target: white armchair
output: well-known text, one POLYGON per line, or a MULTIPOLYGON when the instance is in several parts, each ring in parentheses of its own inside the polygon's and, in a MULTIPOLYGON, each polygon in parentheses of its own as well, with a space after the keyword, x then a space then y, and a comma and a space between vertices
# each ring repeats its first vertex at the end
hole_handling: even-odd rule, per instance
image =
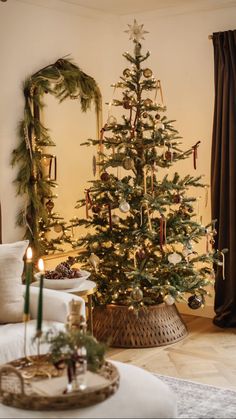
MULTIPOLYGON (((59 329, 63 329, 69 310, 69 302, 72 300, 81 301, 82 305, 81 314, 85 316, 85 305, 84 301, 81 297, 49 289, 44 289, 43 300, 43 332, 53 328, 59 329)), ((13 323, 0 325, 0 364, 5 363, 24 356, 24 322, 20 323, 13 323)), ((27 328, 27 355, 33 355, 37 353, 37 345, 33 340, 36 330, 36 324, 39 288, 35 287, 30 287, 30 309, 31 319, 28 323, 27 328)), ((43 344, 41 347, 41 353, 45 353, 47 350, 47 345, 43 344)), ((22 292, 24 292, 25 287, 22 285, 22 292)))

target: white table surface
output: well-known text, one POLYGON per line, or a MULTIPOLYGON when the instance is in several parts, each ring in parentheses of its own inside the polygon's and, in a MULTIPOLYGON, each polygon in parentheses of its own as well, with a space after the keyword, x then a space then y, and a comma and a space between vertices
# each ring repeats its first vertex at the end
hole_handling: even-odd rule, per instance
POLYGON ((120 386, 117 392, 112 396, 103 402, 97 404, 90 407, 63 411, 33 411, 17 409, 0 404, 0 418, 54 418, 66 418, 94 419, 119 418, 177 418, 176 398, 167 385, 153 375, 140 368, 122 363, 114 362, 118 369, 120 374, 120 386))

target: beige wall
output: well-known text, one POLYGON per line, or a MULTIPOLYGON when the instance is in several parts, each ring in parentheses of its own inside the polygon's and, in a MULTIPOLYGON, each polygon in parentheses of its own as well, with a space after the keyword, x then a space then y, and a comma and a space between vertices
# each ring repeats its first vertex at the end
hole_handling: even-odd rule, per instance
MULTIPOLYGON (((10 242, 20 238, 22 234, 19 228, 15 228, 15 222, 16 214, 20 207, 21 199, 15 196, 16 189, 12 182, 16 174, 16 170, 11 168, 10 164, 11 152, 17 144, 16 132, 18 121, 22 118, 23 106, 22 83, 24 79, 41 68, 69 54, 84 72, 95 78, 101 89, 104 103, 110 99, 110 85, 113 81, 113 72, 119 57, 116 57, 118 25, 114 17, 90 14, 83 10, 78 10, 72 7, 60 10, 46 6, 57 6, 60 2, 46 1, 38 1, 43 7, 33 5, 28 2, 12 0, 6 3, 0 3, 0 41, 1 49, 0 90, 0 197, 3 209, 3 242, 10 242)), ((92 178, 92 150, 78 145, 90 137, 94 138, 96 134, 95 114, 93 110, 85 115, 81 113, 79 103, 69 100, 59 105, 53 97, 45 96, 45 101, 48 105, 44 115, 44 120, 57 144, 56 149, 50 149, 58 156, 58 179, 59 183, 58 192, 59 196, 55 210, 60 212, 67 219, 77 214, 74 209, 76 200, 83 197, 83 191, 87 181, 92 178)))
MULTIPOLYGON (((121 56, 124 51, 133 49, 124 31, 127 23, 132 23, 134 15, 119 18, 108 15, 85 13, 86 9, 73 8, 60 10, 54 9, 55 1, 45 2, 51 7, 39 7, 20 1, 12 0, 1 5, 0 13, 1 64, 0 77, 1 92, 0 99, 0 196, 2 201, 4 222, 3 237, 5 242, 16 240, 21 237, 21 232, 14 227, 16 213, 20 205, 20 199, 15 197, 15 189, 12 183, 16 173, 9 165, 11 151, 17 145, 16 126, 22 114, 23 104, 21 89, 22 80, 33 72, 62 56, 70 54, 81 68, 96 79, 102 91, 104 103, 110 100, 113 92, 109 85, 118 79, 126 62, 121 56)), ((183 137, 186 147, 190 146, 200 139, 202 143, 199 152, 196 174, 204 174, 206 183, 210 182, 210 160, 214 91, 213 68, 213 51, 212 42, 208 40, 208 34, 222 30, 235 29, 236 7, 218 10, 192 13, 185 10, 168 9, 168 13, 145 13, 135 16, 139 23, 144 23, 145 29, 149 31, 143 44, 144 48, 152 51, 148 64, 153 71, 156 77, 161 79, 168 116, 177 120, 176 126, 183 137)), ((92 177, 91 162, 92 149, 78 148, 78 143, 95 133, 95 125, 93 113, 82 117, 74 102, 68 102, 62 105, 52 104, 53 99, 48 97, 48 107, 45 119, 56 138, 59 168, 60 194, 58 201, 58 209, 66 216, 78 214, 71 213, 72 203, 81 196, 86 181, 92 177), (69 187, 63 185, 66 177, 69 183, 69 187), (79 149, 72 153, 72 144, 79 149)), ((210 220, 210 205, 205 206, 202 192, 197 192, 197 196, 202 196, 199 207, 205 224, 210 220)), ((177 163, 174 169, 183 174, 194 172, 191 158, 184 163, 177 163)), ((213 300, 209 299, 207 313, 212 313, 213 300)))

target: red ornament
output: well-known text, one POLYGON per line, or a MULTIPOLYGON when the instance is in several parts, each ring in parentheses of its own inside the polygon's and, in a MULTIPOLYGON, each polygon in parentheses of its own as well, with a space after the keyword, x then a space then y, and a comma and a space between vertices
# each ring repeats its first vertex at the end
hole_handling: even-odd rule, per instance
POLYGON ((93 205, 92 208, 92 212, 96 214, 100 213, 101 209, 102 208, 98 205, 93 205))
POLYGON ((177 204, 181 202, 182 200, 182 196, 178 194, 175 194, 173 197, 173 202, 177 204))
POLYGON ((139 249, 136 253, 135 255, 137 259, 141 261, 145 259, 146 257, 146 251, 145 253, 144 249, 139 249))
POLYGON ((108 173, 107 172, 103 172, 100 177, 102 181, 106 182, 107 181, 108 181, 110 177, 108 173))
POLYGON ((172 152, 168 150, 168 151, 165 152, 165 159, 169 161, 172 161, 173 157, 173 153, 172 152))
POLYGON ((51 212, 54 207, 54 204, 52 200, 48 200, 45 205, 46 205, 46 207, 49 213, 50 212, 51 212))

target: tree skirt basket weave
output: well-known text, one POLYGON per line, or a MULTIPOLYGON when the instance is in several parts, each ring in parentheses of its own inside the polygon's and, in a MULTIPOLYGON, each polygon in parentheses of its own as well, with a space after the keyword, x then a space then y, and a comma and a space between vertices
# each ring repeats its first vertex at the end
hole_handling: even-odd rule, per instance
POLYGON ((175 305, 167 305, 164 303, 158 305, 145 307, 141 308, 138 313, 130 311, 127 306, 112 305, 102 306, 95 306, 93 318, 94 320, 94 335, 100 342, 108 342, 109 345, 114 347, 135 348, 139 348, 160 346, 172 344, 184 338, 187 334, 187 329, 180 316, 175 305))

